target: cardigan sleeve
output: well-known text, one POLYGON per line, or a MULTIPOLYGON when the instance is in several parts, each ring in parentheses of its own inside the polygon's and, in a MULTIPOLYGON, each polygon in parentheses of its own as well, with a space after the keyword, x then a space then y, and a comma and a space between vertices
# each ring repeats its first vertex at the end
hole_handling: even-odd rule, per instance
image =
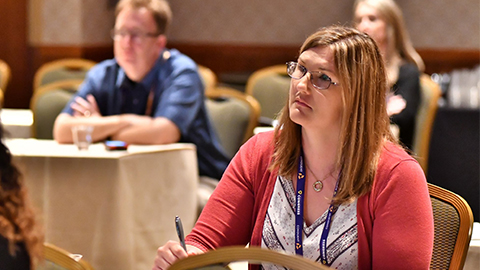
POLYGON ((433 246, 433 217, 431 203, 424 174, 417 162, 411 158, 399 162, 393 169, 386 172, 379 172, 379 177, 387 177, 388 180, 382 182, 381 186, 372 191, 375 199, 371 201, 370 214, 373 220, 371 243, 372 269, 429 269, 433 246))
POLYGON ((254 212, 255 198, 253 170, 252 168, 256 162, 258 154, 261 150, 262 146, 257 145, 257 135, 242 146, 227 168, 217 187, 211 196, 191 233, 186 238, 186 243, 197 247, 205 251, 209 249, 214 249, 222 246, 241 245, 246 245, 250 240, 255 220, 254 212))

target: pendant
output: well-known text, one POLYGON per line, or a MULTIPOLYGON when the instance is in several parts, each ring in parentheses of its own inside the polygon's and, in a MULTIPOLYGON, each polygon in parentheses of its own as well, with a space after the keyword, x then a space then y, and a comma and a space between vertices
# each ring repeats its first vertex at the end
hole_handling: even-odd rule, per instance
POLYGON ((319 180, 317 180, 317 181, 313 183, 313 188, 316 192, 320 192, 323 188, 323 182, 319 180))

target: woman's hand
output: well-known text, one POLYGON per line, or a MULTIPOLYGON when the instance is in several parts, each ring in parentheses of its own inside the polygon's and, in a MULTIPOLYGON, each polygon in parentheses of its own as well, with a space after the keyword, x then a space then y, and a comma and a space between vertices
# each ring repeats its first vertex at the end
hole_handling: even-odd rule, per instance
POLYGON ((405 109, 406 105, 406 100, 400 95, 394 95, 390 97, 389 97, 387 101, 387 110, 388 116, 392 116, 393 115, 398 114, 405 109))
POLYGON ((157 253, 154 264, 153 270, 165 270, 169 268, 173 263, 180 259, 185 258, 188 256, 198 254, 203 252, 195 247, 188 245, 187 246, 188 253, 184 250, 179 242, 172 241, 168 241, 164 246, 158 248, 157 253))

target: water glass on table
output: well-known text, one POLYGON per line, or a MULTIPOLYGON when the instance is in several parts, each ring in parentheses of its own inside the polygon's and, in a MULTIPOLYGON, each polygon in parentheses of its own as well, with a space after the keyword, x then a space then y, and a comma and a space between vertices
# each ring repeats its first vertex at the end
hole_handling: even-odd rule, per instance
POLYGON ((73 141, 76 146, 77 146, 79 150, 88 150, 89 146, 92 142, 92 138, 93 126, 83 125, 79 125, 77 126, 73 126, 71 130, 72 130, 73 141))

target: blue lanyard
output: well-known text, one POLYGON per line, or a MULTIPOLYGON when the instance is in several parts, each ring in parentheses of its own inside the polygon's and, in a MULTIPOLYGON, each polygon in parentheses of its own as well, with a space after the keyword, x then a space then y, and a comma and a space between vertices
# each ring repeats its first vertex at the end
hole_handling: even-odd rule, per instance
MULTIPOLYGON (((295 249, 297 255, 303 256, 303 223, 304 201, 305 179, 305 169, 303 155, 303 150, 300 155, 298 164, 297 183, 296 200, 295 223, 295 249)), ((327 262, 327 239, 330 229, 332 216, 336 208, 332 202, 329 207, 326 219, 320 241, 320 257, 321 263, 325 265, 329 265, 327 262)), ((338 184, 339 182, 337 178, 336 186, 334 190, 333 197, 335 197, 338 189, 338 184)))
POLYGON ((305 189, 305 171, 304 173, 305 168, 303 162, 303 152, 301 152, 299 159, 297 178, 296 204, 295 217, 295 249, 297 255, 303 256, 303 245, 302 247, 303 241, 303 222, 304 198, 303 194, 305 189))

